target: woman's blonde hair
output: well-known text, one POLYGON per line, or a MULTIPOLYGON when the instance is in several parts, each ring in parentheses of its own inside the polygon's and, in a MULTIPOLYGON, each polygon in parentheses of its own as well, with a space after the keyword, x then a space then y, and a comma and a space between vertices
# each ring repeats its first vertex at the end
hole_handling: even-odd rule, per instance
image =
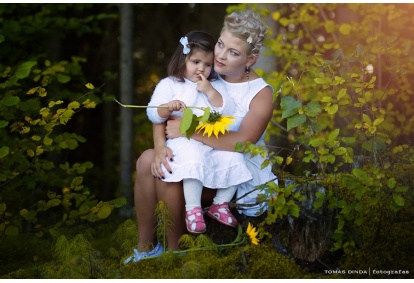
POLYGON ((221 33, 222 32, 227 29, 232 35, 241 39, 249 43, 250 47, 251 47, 249 55, 258 55, 263 46, 265 37, 265 33, 267 32, 268 28, 263 22, 258 14, 255 13, 251 10, 244 10, 242 11, 237 11, 225 16, 224 23, 221 33))

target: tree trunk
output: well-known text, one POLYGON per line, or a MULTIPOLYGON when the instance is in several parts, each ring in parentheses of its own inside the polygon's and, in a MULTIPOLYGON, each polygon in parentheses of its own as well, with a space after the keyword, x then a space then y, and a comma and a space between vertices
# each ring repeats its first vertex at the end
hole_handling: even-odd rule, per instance
MULTIPOLYGON (((129 218, 133 216, 133 211, 131 203, 133 199, 132 188, 132 174, 133 168, 132 163, 133 159, 132 144, 133 131, 132 122, 132 110, 129 108, 121 108, 120 119, 120 196, 127 198, 127 205, 120 209, 120 216, 124 218, 129 218)), ((132 62, 133 22, 133 4, 120 4, 120 21, 121 19, 120 32, 120 101, 124 104, 132 104, 133 99, 133 66, 132 62)))

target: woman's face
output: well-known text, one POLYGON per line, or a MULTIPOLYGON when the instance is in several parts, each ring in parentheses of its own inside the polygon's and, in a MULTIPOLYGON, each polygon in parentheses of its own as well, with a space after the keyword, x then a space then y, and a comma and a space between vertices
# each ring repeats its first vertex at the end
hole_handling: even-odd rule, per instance
POLYGON ((226 76, 226 80, 231 80, 231 77, 240 77, 242 73, 244 76, 245 69, 248 59, 247 53, 248 43, 239 38, 232 35, 228 30, 224 30, 220 36, 215 46, 215 53, 214 68, 216 72, 223 76, 226 76))

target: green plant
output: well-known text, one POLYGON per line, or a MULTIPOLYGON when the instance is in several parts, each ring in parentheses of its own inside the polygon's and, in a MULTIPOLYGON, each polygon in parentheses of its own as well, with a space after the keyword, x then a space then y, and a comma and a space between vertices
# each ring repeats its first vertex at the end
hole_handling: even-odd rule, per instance
POLYGON ((51 226, 72 225, 79 220, 95 221, 107 218, 115 208, 125 204, 124 198, 104 202, 96 199, 84 183, 83 176, 87 170, 93 167, 92 162, 75 163, 71 164, 65 160, 65 155, 86 140, 75 133, 65 132, 64 128, 75 114, 83 109, 94 108, 98 101, 91 91, 82 96, 70 91, 68 85, 72 78, 80 75, 80 58, 73 58, 72 62, 63 61, 54 63, 47 60, 43 62, 31 61, 23 62, 17 67, 0 66, 0 72, 3 79, 0 88, 5 91, 0 101, 0 136, 2 143, 0 150, 0 185, 2 189, 0 195, 0 231, 2 236, 14 236, 23 231, 35 232, 40 238, 51 226))
MULTIPOLYGON (((325 205, 336 214, 336 224, 333 250, 342 249, 349 254, 355 249, 362 226, 371 227, 373 232, 380 228, 380 219, 372 216, 398 212, 412 201, 412 196, 407 193, 408 189, 397 176, 386 176, 387 167, 380 164, 380 158, 389 150, 411 140, 414 133, 412 127, 408 128, 414 114, 409 102, 413 101, 411 80, 414 58, 411 41, 404 26, 410 19, 410 12, 413 7, 409 5, 381 4, 295 4, 291 5, 275 4, 273 9, 264 9, 259 5, 250 6, 275 24, 266 43, 268 49, 267 54, 275 56, 278 64, 278 69, 269 74, 263 74, 268 80, 280 86, 278 93, 279 107, 274 112, 272 124, 280 127, 268 127, 271 135, 286 135, 285 147, 271 153, 263 165, 273 164, 284 170, 294 170, 301 175, 318 177, 336 181, 327 185, 326 195, 318 191, 314 207, 315 211, 325 205), (345 191, 338 196, 338 187, 345 191)), ((265 222, 269 224, 288 215, 298 216, 303 208, 300 203, 304 196, 299 192, 292 194, 294 187, 270 182, 259 187, 269 195, 278 194, 269 203, 271 210, 265 222)), ((268 153, 267 149, 254 148, 249 145, 246 153, 259 154, 268 153)), ((237 8, 246 8, 242 4, 237 8)))

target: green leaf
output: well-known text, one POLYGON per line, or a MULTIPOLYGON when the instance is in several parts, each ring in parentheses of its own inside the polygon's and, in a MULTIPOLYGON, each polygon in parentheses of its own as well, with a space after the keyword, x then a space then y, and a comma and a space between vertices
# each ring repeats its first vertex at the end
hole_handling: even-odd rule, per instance
POLYGON ((347 91, 346 88, 341 88, 343 89, 339 90, 337 97, 338 101, 339 100, 346 95, 347 91))
POLYGON ((237 152, 241 152, 242 151, 244 146, 243 143, 239 142, 237 142, 235 147, 235 151, 237 152))
POLYGON ((186 136, 189 140, 190 139, 192 135, 195 131, 195 130, 199 123, 198 118, 194 113, 193 115, 193 119, 192 119, 190 127, 189 127, 186 132, 186 136))
POLYGON ((338 155, 342 155, 346 153, 347 152, 346 148, 342 147, 339 147, 334 149, 333 154, 338 155))
POLYGON ((393 189, 394 189, 394 188, 396 184, 396 180, 393 178, 389 179, 388 178, 387 184, 388 188, 393 189))
POLYGON ((301 107, 302 106, 302 102, 297 100, 291 96, 285 96, 287 97, 283 97, 281 101, 282 119, 290 117, 298 113, 298 111, 301 107))
POLYGON ((330 84, 331 82, 331 80, 326 78, 315 78, 314 81, 318 84, 330 84))
POLYGON ((305 113, 310 117, 314 117, 318 115, 321 111, 321 106, 318 102, 314 101, 313 101, 309 103, 308 103, 305 108, 305 113))
POLYGON ((179 129, 181 134, 184 134, 188 130, 191 125, 193 117, 193 111, 189 108, 185 108, 183 112, 183 116, 181 121, 179 129))
POLYGON ((100 219, 104 219, 108 217, 111 213, 112 210, 111 209, 109 205, 105 205, 101 207, 98 212, 97 215, 100 219))
POLYGON ((402 207, 403 205, 404 207, 404 198, 403 198, 397 194, 393 194, 393 199, 394 201, 397 205, 402 207))
POLYGON ((0 149, 0 159, 3 158, 9 154, 9 147, 5 146, 2 146, 0 149))
POLYGON ((120 197, 122 198, 119 198, 112 200, 112 202, 115 208, 119 208, 125 205, 126 205, 126 198, 124 197, 120 197))
POLYGON ((365 180, 369 179, 369 177, 367 173, 361 169, 357 168, 354 168, 352 172, 354 176, 358 178, 360 180, 365 180))
POLYGON ((44 140, 43 138, 43 143, 46 145, 51 145, 53 141, 53 139, 47 136, 45 136, 44 140))
POLYGON ((0 128, 4 128, 10 123, 8 121, 4 120, 0 120, 0 128))
POLYGON ((324 144, 325 140, 321 138, 316 138, 311 140, 310 139, 309 143, 311 146, 316 147, 320 146, 324 144))
POLYGON ((16 77, 20 79, 26 78, 30 73, 32 67, 36 65, 38 63, 35 61, 28 61, 19 66, 15 73, 16 77))
POLYGON ((290 206, 289 209, 289 213, 293 216, 297 218, 299 217, 300 208, 298 206, 294 205, 295 206, 290 206))
POLYGON ((201 123, 203 123, 207 122, 210 116, 210 107, 207 107, 204 111, 204 113, 200 120, 201 123))
POLYGON ((306 122, 306 115, 302 114, 298 114, 292 117, 288 118, 287 123, 287 129, 289 132, 289 130, 298 126, 306 122))
POLYGON ((327 112, 327 113, 331 115, 336 113, 338 110, 338 104, 335 104, 325 107, 325 109, 327 112))
POLYGON ((10 96, 6 98, 2 101, 2 105, 9 106, 9 107, 15 105, 20 102, 20 98, 16 96, 10 96))
POLYGON ((61 83, 65 83, 69 82, 71 78, 69 76, 61 74, 57 74, 57 80, 61 83))
POLYGON ((61 205, 61 200, 59 199, 52 199, 47 202, 47 206, 51 207, 55 207, 59 205, 60 203, 61 205))
POLYGON ((12 225, 8 226, 5 230, 5 234, 8 236, 13 237, 18 235, 19 234, 19 230, 18 227, 14 226, 10 226, 12 225))

